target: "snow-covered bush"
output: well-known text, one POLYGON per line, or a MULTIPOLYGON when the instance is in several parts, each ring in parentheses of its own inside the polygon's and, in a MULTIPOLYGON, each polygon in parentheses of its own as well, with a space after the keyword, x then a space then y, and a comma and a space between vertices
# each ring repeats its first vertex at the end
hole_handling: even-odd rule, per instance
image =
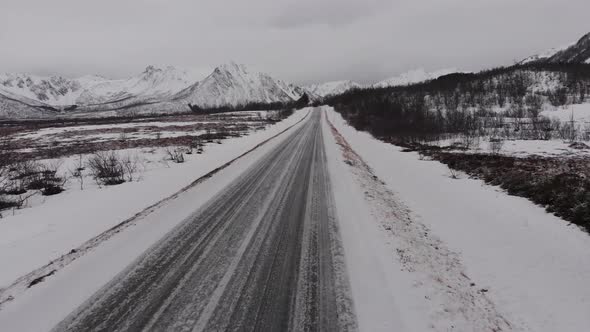
POLYGON ((167 158, 175 163, 184 163, 185 160, 183 150, 181 149, 173 149, 167 148, 166 150, 167 158))
POLYGON ((64 185, 68 178, 57 175, 62 163, 60 160, 49 163, 39 163, 31 161, 22 164, 25 164, 20 167, 20 172, 16 175, 20 178, 21 184, 26 190, 39 190, 44 196, 48 196, 58 194, 64 191, 64 185))
POLYGON ((133 159, 130 155, 121 156, 114 151, 102 151, 95 153, 88 158, 87 165, 92 177, 94 178, 98 185, 115 185, 123 183, 127 181, 133 181, 138 168, 138 163, 137 159, 133 159))

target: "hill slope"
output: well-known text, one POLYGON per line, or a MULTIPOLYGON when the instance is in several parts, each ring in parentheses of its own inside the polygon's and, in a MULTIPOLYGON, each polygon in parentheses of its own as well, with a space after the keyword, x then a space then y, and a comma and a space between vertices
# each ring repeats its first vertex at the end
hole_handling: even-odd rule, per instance
POLYGON ((458 72, 456 69, 445 69, 439 70, 432 72, 427 72, 422 68, 414 70, 402 74, 398 76, 392 77, 377 83, 372 86, 378 88, 383 88, 397 86, 403 86, 427 81, 432 80, 445 75, 458 72))
POLYGON ((520 64, 538 63, 567 64, 577 64, 590 63, 590 32, 577 41, 577 42, 564 47, 552 49, 543 53, 529 57, 520 62, 520 64))

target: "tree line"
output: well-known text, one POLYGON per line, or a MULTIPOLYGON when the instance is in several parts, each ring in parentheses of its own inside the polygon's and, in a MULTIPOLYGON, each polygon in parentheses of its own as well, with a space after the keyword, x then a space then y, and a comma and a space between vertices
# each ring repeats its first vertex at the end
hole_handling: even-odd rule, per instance
POLYGON ((497 68, 476 73, 457 73, 444 76, 427 82, 406 86, 359 89, 328 98, 325 102, 339 112, 357 129, 371 132, 375 137, 386 137, 423 138, 436 137, 442 134, 484 134, 495 130, 513 134, 532 133, 530 138, 545 138, 550 133, 557 133, 560 128, 554 128, 559 124, 540 117, 540 113, 544 105, 561 106, 586 102, 590 91, 590 64, 532 64, 497 68))

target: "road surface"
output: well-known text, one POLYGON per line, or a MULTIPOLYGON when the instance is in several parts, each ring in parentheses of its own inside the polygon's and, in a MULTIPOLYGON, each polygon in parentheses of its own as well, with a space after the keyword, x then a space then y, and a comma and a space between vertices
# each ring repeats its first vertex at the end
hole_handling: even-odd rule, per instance
POLYGON ((321 127, 321 113, 315 110, 307 120, 233 183, 163 238, 80 307, 55 327, 53 331, 168 331, 172 330, 193 331, 233 330, 248 331, 345 331, 357 328, 348 284, 328 173, 321 127))

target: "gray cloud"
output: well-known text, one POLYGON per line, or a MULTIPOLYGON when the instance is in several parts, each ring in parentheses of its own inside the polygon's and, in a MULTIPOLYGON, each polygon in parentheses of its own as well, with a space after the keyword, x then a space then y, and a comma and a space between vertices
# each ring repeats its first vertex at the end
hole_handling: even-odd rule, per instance
POLYGON ((281 28, 291 28, 300 27, 308 25, 323 25, 338 26, 351 24, 361 19, 370 17, 374 15, 380 10, 390 6, 393 2, 386 0, 367 0, 363 1, 353 0, 325 0, 321 1, 307 0, 293 1, 282 8, 279 14, 271 19, 271 25, 281 28))
POLYGON ((587 18, 590 6, 587 0, 322 0, 199 0, 112 0, 90 1, 56 0, 0 0, 0 72, 24 71, 38 73, 61 73, 72 76, 94 73, 112 77, 122 77, 138 73, 148 64, 169 64, 184 67, 210 68, 229 60, 254 65, 281 78, 299 83, 305 83, 339 79, 350 79, 366 82, 376 81, 418 67, 433 70, 450 67, 472 70, 511 63, 530 54, 573 41, 590 30, 587 18))

